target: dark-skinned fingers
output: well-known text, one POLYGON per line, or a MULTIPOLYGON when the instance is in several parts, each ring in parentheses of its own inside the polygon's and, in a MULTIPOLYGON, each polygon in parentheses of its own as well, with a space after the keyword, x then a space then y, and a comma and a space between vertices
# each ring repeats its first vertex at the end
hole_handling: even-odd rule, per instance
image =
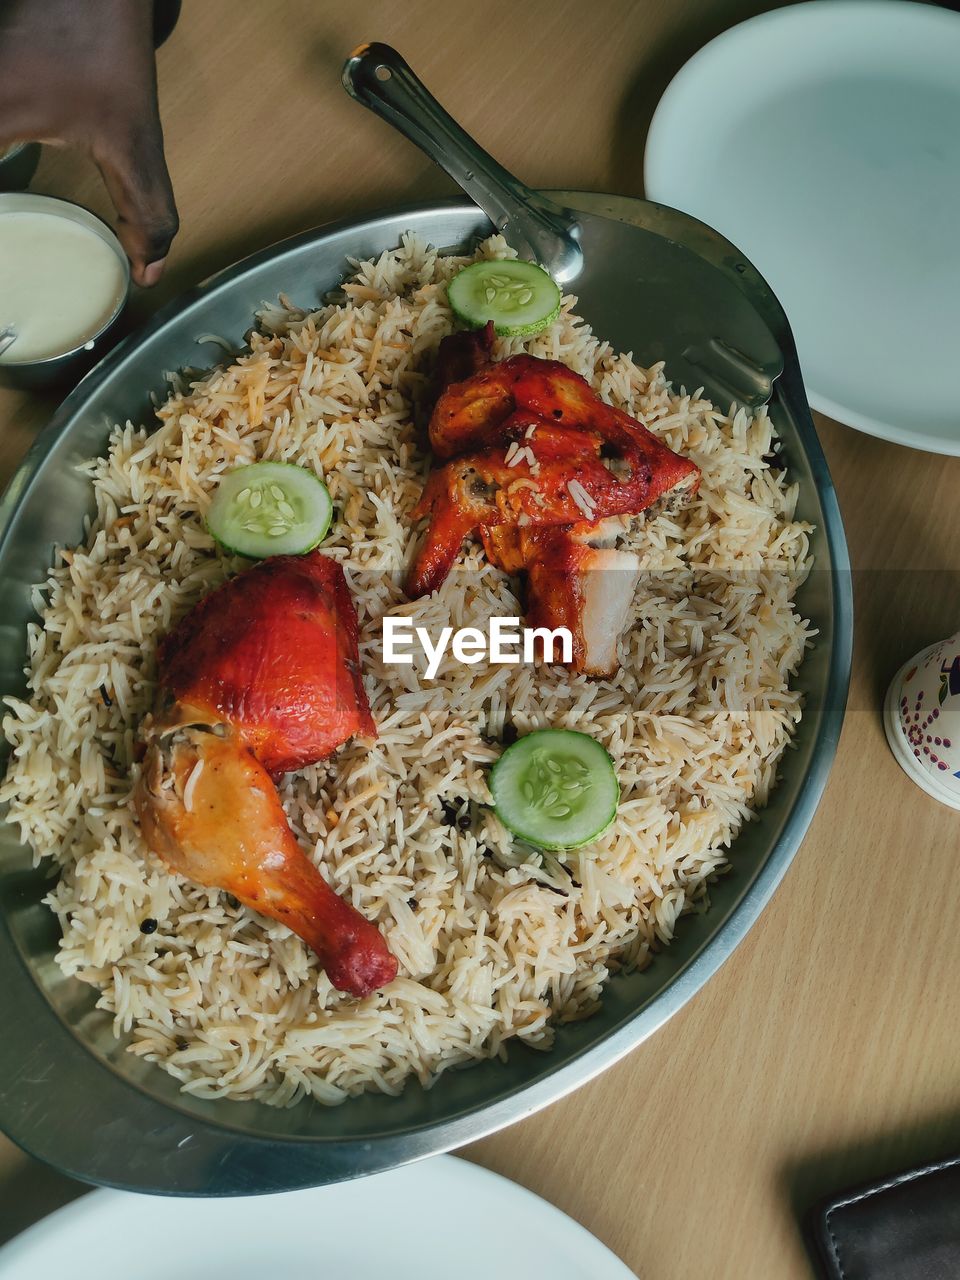
POLYGON ((179 220, 172 186, 164 156, 162 135, 159 120, 140 121, 137 128, 123 127, 106 131, 92 150, 117 212, 117 234, 130 260, 134 281, 146 286, 156 283, 162 273, 163 261, 179 228, 179 220))

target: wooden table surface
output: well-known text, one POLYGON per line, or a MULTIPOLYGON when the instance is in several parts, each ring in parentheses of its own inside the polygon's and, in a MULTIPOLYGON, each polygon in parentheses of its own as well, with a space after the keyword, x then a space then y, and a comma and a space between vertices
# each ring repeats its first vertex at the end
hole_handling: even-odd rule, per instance
MULTIPOLYGON (((895 448, 820 418, 818 425, 838 490, 855 570, 857 640, 850 702, 837 761, 811 831, 775 899, 730 961, 665 1028, 604 1076, 534 1117, 470 1148, 465 1155, 533 1189, 586 1225, 645 1280, 769 1280, 810 1274, 797 1226, 801 1209, 826 1191, 958 1151, 960 1144, 960 898, 952 890, 958 842, 957 816, 928 798, 901 773, 885 745, 879 714, 884 687, 904 657, 958 628, 960 461, 895 448)), ((183 226, 162 285, 134 303, 142 314, 195 281, 274 240, 326 220, 452 192, 451 182, 414 148, 348 99, 338 84, 342 59, 357 42, 375 37, 398 45, 458 118, 505 164, 533 184, 642 194, 642 147, 650 115, 667 80, 707 39, 766 6, 751 0, 590 0, 487 0, 367 0, 363 7, 289 0, 273 5, 187 0, 179 26, 159 55, 162 112, 183 226)), ((4 1144, 0 1154, 0 1238, 5 1238, 82 1189, 4 1144)), ((52 398, 0 391, 0 472, 6 477, 54 407, 52 398)), ((98 178, 82 156, 47 150, 33 187, 109 212, 98 178)))

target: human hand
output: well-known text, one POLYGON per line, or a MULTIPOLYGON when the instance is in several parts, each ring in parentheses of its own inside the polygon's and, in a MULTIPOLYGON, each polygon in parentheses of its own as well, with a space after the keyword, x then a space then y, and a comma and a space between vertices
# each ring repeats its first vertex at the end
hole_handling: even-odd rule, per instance
POLYGON ((99 168, 117 212, 117 233, 131 262, 133 279, 147 287, 160 279, 168 249, 180 225, 166 163, 157 100, 151 0, 0 0, 0 150, 23 140, 76 147, 87 152, 99 168))

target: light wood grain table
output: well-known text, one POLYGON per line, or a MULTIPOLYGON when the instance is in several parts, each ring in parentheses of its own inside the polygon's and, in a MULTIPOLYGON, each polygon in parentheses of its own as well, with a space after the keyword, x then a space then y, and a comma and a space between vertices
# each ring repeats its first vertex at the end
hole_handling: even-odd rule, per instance
MULTIPOLYGON (((467 1156, 539 1192, 595 1232, 645 1280, 773 1280, 810 1274, 798 1230, 798 1212, 824 1191, 960 1150, 960 898, 955 889, 959 820, 902 776, 884 742, 879 709, 884 686, 905 656, 959 627, 960 461, 896 449, 820 418, 818 425, 838 489, 855 569, 857 642, 850 702, 837 762, 809 835, 773 902, 732 959, 664 1029, 604 1076, 532 1118, 468 1149, 467 1156)), ((494 154, 532 184, 642 194, 642 148, 651 111, 671 74, 707 39, 766 5, 747 0, 526 0, 368 0, 364 5, 186 0, 180 25, 159 55, 162 111, 183 226, 162 285, 134 302, 141 314, 213 271, 276 239, 331 219, 451 192, 451 183, 416 150, 347 98, 338 84, 342 58, 363 38, 396 43, 447 105, 494 154)), ((6 1145, 0 1151, 0 1238, 5 1238, 81 1189, 6 1145)), ((0 391, 0 469, 5 479, 53 408, 53 399, 0 391)), ((83 157, 47 151, 33 187, 109 212, 98 178, 83 157)))

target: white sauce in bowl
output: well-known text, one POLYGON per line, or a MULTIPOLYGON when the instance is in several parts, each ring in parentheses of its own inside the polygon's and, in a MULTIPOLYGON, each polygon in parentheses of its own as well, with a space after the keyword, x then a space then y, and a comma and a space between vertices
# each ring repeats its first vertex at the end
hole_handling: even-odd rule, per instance
POLYGON ((0 329, 12 324, 19 337, 0 358, 0 364, 13 364, 56 356, 83 346, 102 329, 122 303, 126 287, 125 267, 112 247, 91 229, 51 212, 0 212, 0 329))

